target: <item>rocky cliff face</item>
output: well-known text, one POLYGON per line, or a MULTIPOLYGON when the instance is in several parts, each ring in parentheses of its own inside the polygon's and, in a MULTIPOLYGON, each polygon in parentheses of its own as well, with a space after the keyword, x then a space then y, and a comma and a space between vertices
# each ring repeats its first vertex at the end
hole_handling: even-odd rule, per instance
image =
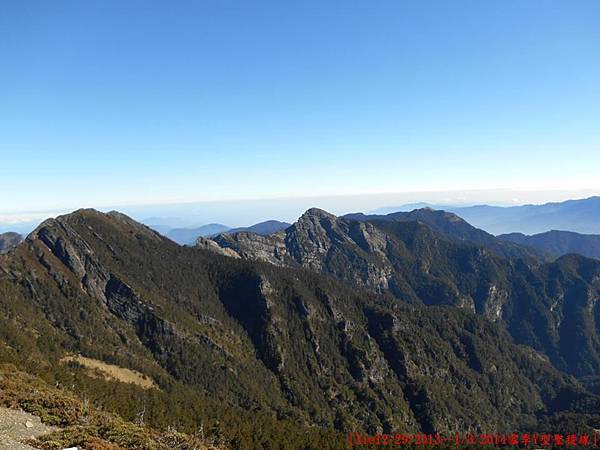
POLYGON ((225 242, 221 245, 213 240, 202 237, 198 237, 195 244, 197 248, 210 251, 226 256, 237 258, 242 257, 236 251, 226 246, 225 242))
MULTIPOLYGON (((267 236, 259 236, 249 233, 217 236, 213 242, 243 258, 264 261, 280 266, 303 267, 378 292, 388 292, 405 302, 455 306, 481 314, 489 320, 505 322, 518 342, 529 345, 548 354, 557 366, 578 375, 592 375, 600 372, 600 306, 591 300, 586 314, 579 304, 598 297, 597 277, 600 272, 600 263, 576 256, 545 264, 534 258, 506 259, 498 257, 492 249, 457 238, 438 233, 420 221, 394 220, 375 220, 340 218, 321 210, 311 209, 301 216, 296 223, 282 232, 267 236), (583 335, 573 328, 576 321, 587 324, 583 335), (574 348, 566 344, 576 337, 579 344, 574 348), (588 362, 575 364, 573 358, 588 362), (565 289, 573 294, 565 297, 565 289)), ((416 217, 426 217, 439 229, 449 221, 464 231, 463 238, 474 232, 460 219, 442 212, 422 211, 416 217)), ((488 239, 475 233, 479 241, 488 239)))
POLYGON ((232 250, 240 257, 267 262, 278 266, 303 267, 322 273, 331 273, 342 279, 377 290, 387 290, 393 269, 385 254, 387 242, 385 234, 369 223, 362 223, 346 221, 314 207, 301 216, 298 221, 284 231, 265 236, 261 236, 246 232, 218 235, 212 239, 221 248, 232 250), (344 267, 346 260, 351 260, 353 265, 344 267))
POLYGON ((227 233, 218 235, 212 239, 202 238, 197 241, 197 246, 209 250, 218 251, 226 256, 241 257, 270 263, 279 266, 293 265, 293 261, 289 256, 285 246, 283 233, 278 233, 271 235, 265 236, 247 232, 240 232, 231 234, 227 233))
POLYGON ((0 233, 0 254, 6 253, 10 250, 18 245, 22 241, 22 237, 20 234, 12 232, 5 233, 0 233))

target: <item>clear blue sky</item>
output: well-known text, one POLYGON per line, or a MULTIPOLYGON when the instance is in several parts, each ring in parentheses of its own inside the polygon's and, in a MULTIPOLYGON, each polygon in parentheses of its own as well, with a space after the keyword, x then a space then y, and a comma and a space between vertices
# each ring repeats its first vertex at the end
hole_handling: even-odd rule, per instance
POLYGON ((0 2, 0 160, 2 164, 0 212, 72 207, 184 201, 434 190, 513 188, 517 189, 600 188, 600 1, 586 1, 297 1, 198 0, 194 1, 7 1, 0 2))

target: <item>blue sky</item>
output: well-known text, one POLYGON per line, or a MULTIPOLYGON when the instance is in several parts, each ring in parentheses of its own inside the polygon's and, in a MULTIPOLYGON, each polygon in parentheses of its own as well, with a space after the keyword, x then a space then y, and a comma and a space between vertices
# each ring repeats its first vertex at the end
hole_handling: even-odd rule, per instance
POLYGON ((2 164, 0 213, 94 206, 368 193, 511 189, 518 190, 600 190, 600 1, 304 1, 300 2, 208 0, 186 1, 5 1, 0 4, 0 160, 2 164))

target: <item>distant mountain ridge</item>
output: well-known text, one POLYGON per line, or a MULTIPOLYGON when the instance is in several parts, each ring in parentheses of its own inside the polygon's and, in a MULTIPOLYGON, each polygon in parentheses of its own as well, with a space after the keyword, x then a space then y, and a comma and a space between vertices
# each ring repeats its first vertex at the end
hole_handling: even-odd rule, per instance
POLYGON ((600 234, 600 196, 595 196, 585 199, 548 203, 540 205, 528 205, 508 207, 498 207, 485 205, 460 208, 452 208, 451 211, 456 213, 474 226, 481 228, 495 235, 516 232, 527 234, 534 234, 543 233, 552 230, 563 230, 586 234, 600 234))
POLYGON ((514 233, 499 235, 498 238, 504 240, 513 242, 517 244, 533 247, 557 257, 570 253, 575 253, 592 258, 600 259, 600 235, 588 235, 566 231, 552 230, 547 232, 533 235, 527 235, 520 233, 514 233))
POLYGON ((210 236, 227 231, 231 228, 225 225, 213 223, 194 228, 179 228, 171 229, 166 232, 167 237, 181 245, 190 245, 194 243, 198 237, 210 236))
POLYGON ((453 240, 473 243, 484 246, 499 256, 509 258, 524 258, 528 257, 545 258, 544 252, 522 245, 513 245, 505 240, 501 240, 483 230, 476 228, 454 213, 441 210, 436 210, 426 207, 406 212, 396 212, 385 215, 367 215, 360 213, 348 214, 341 217, 361 221, 399 221, 406 222, 417 221, 426 224, 433 230, 453 240))
POLYGON ((282 230, 287 228, 292 225, 286 222, 282 222, 277 220, 270 220, 261 222, 248 227, 233 228, 226 231, 229 234, 241 232, 248 232, 255 233, 261 235, 265 235, 275 233, 282 230))

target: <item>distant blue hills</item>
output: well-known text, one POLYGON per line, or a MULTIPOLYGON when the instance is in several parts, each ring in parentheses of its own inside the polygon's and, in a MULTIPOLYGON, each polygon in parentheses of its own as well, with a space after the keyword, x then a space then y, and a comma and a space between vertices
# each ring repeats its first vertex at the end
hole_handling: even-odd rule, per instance
POLYGON ((472 225, 495 235, 512 233, 535 234, 542 233, 552 230, 559 230, 587 234, 600 234, 600 196, 595 196, 590 198, 548 203, 539 205, 503 206, 480 205, 463 207, 450 205, 439 205, 424 203, 417 203, 392 207, 386 207, 375 210, 373 214, 387 214, 399 211, 405 212, 426 207, 453 212, 472 225))
POLYGON ((176 242, 182 245, 189 245, 194 244, 199 237, 208 237, 223 233, 235 233, 244 231, 264 235, 271 234, 289 227, 289 223, 273 220, 269 220, 246 227, 231 228, 222 224, 214 223, 192 228, 176 228, 170 229, 164 225, 148 225, 152 228, 176 242))

